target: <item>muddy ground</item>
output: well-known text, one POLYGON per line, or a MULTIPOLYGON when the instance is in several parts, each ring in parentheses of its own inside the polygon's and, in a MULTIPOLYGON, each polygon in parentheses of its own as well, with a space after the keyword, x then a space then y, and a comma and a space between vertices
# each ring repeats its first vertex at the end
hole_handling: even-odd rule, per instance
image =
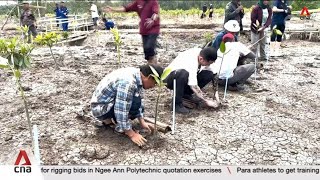
MULTIPOLYGON (((25 87, 31 114, 32 123, 38 125, 40 133, 40 147, 41 159, 45 165, 67 165, 71 164, 96 165, 249 165, 320 165, 320 113, 319 109, 320 99, 320 62, 319 43, 297 40, 291 40, 283 42, 287 46, 282 49, 286 56, 271 60, 264 64, 264 69, 258 71, 257 78, 252 77, 243 92, 228 92, 227 99, 228 105, 218 110, 206 109, 194 109, 191 114, 184 116, 178 114, 175 135, 160 133, 158 138, 148 137, 149 142, 147 146, 141 149, 135 145, 125 136, 116 134, 110 129, 96 128, 92 123, 92 118, 89 111, 89 103, 95 87, 104 76, 119 66, 116 63, 116 53, 110 33, 105 31, 100 31, 90 35, 81 46, 70 46, 54 47, 53 51, 61 64, 59 70, 55 69, 53 60, 48 48, 38 47, 32 53, 33 61, 31 69, 23 71, 23 86, 25 87)), ((23 105, 14 83, 12 75, 6 71, 0 70, 0 146, 0 162, 7 162, 11 155, 13 150, 31 143, 23 105)), ((201 47, 204 43, 203 32, 212 32, 212 29, 197 30, 193 29, 171 29, 163 29, 163 35, 159 38, 158 58, 161 64, 165 66, 173 60, 177 53, 195 46, 201 47)), ((137 30, 121 30, 123 44, 122 49, 122 67, 137 66, 145 64, 141 46, 141 37, 137 34, 137 30)), ((171 124, 171 94, 170 90, 165 90, 160 106, 160 121, 171 124)), ((147 90, 145 94, 146 116, 153 117, 155 106, 154 90, 147 90)), ((210 84, 203 91, 212 97, 212 88, 210 84)), ((240 36, 241 41, 248 44, 247 36, 240 36)), ((220 89, 221 98, 224 90, 220 89)))

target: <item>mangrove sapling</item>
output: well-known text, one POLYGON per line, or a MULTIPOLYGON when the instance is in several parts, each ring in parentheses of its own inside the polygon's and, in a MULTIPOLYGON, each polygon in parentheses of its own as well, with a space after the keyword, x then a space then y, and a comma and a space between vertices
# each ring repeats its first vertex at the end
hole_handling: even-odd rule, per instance
POLYGON ((31 59, 30 54, 34 48, 33 45, 25 43, 20 41, 16 38, 13 38, 9 39, 0 39, 0 53, 1 57, 5 57, 1 59, 0 68, 3 69, 7 69, 11 71, 13 73, 17 87, 20 92, 20 94, 24 104, 26 116, 29 128, 30 134, 31 139, 32 137, 32 128, 31 123, 28 106, 26 97, 21 83, 21 79, 22 75, 21 70, 30 67, 30 63, 31 59))
MULTIPOLYGON (((220 44, 220 45, 219 49, 222 54, 222 57, 220 66, 218 74, 216 75, 216 79, 213 79, 213 84, 215 84, 214 92, 214 96, 218 102, 219 104, 220 102, 218 89, 219 87, 219 78, 224 58, 225 55, 230 52, 230 50, 226 52, 226 48, 225 43, 223 40, 220 44)), ((227 80, 229 79, 226 79, 226 83, 225 88, 227 88, 227 80)), ((225 91, 226 93, 226 90, 225 91)), ((225 95, 224 96, 225 98, 225 95)))
POLYGON ((24 43, 31 42, 32 39, 31 36, 29 36, 28 30, 29 32, 29 27, 27 26, 21 26, 17 28, 18 31, 22 33, 22 38, 20 38, 24 40, 24 43))
POLYGON ((117 62, 119 66, 121 62, 120 57, 120 47, 122 43, 121 38, 119 32, 120 31, 116 28, 113 28, 110 30, 113 35, 114 41, 116 48, 118 57, 118 61, 117 62))
POLYGON ((208 32, 203 35, 203 36, 205 40, 205 44, 207 44, 212 41, 213 37, 213 34, 209 32, 208 32))
POLYGON ((155 124, 154 122, 155 136, 157 133, 157 127, 158 111, 159 100, 161 95, 161 91, 166 85, 166 83, 164 81, 169 74, 170 74, 172 70, 170 68, 166 68, 162 74, 160 76, 157 72, 152 66, 149 66, 151 69, 153 73, 151 76, 154 78, 158 87, 157 88, 157 97, 156 101, 155 116, 155 124))
POLYGON ((55 57, 54 56, 52 49, 53 45, 58 42, 61 38, 61 36, 55 32, 48 32, 46 33, 37 35, 35 39, 35 42, 40 45, 44 46, 48 46, 50 50, 51 55, 54 60, 56 68, 58 67, 58 65, 55 57))

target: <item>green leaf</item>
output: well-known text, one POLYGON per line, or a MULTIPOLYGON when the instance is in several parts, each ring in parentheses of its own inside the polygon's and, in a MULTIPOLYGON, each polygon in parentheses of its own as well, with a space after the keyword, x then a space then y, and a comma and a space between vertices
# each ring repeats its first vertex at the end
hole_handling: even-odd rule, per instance
POLYGON ((162 81, 166 79, 168 75, 172 72, 172 69, 170 68, 166 68, 162 74, 160 80, 162 81))
POLYGON ((282 35, 282 32, 280 30, 276 29, 275 28, 275 33, 278 35, 282 35))
POLYGON ((23 63, 23 59, 20 59, 18 62, 20 63, 18 65, 21 67, 23 63))
POLYGON ((14 72, 14 76, 19 79, 21 76, 21 74, 20 70, 15 70, 14 72))
POLYGON ((222 41, 220 45, 220 51, 223 53, 225 53, 226 49, 225 44, 226 43, 222 41))
POLYGON ((161 87, 163 87, 167 85, 167 83, 161 83, 161 87))
POLYGON ((25 63, 26 67, 29 67, 31 65, 30 62, 29 58, 25 58, 24 61, 24 65, 25 63))
POLYGON ((9 67, 10 66, 6 65, 0 64, 0 69, 5 69, 9 67))
POLYGON ((155 80, 158 85, 160 85, 161 82, 160 81, 158 77, 153 74, 150 75, 155 79, 155 80))
POLYGON ((159 79, 160 79, 160 77, 157 71, 151 66, 149 66, 155 76, 159 79))

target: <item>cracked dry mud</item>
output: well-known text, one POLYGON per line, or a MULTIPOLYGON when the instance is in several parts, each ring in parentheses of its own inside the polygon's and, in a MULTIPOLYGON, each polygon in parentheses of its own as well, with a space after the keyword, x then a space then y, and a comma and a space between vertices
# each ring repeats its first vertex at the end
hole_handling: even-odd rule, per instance
MULTIPOLYGON (((64 66, 56 70, 48 48, 38 48, 34 50, 32 67, 28 70, 23 71, 23 86, 28 87, 26 92, 30 109, 32 123, 37 124, 40 132, 40 149, 43 165, 54 165, 84 164, 93 165, 248 165, 320 165, 320 113, 319 109, 320 99, 319 87, 320 79, 319 43, 295 40, 285 41, 287 47, 283 48, 285 56, 277 59, 272 59, 266 64, 264 69, 259 71, 257 81, 251 78, 251 84, 247 84, 244 92, 228 92, 227 98, 228 102, 227 106, 218 110, 202 109, 196 109, 186 116, 178 115, 175 135, 160 133, 156 140, 152 137, 146 137, 149 141, 148 146, 141 149, 133 144, 126 136, 116 134, 110 129, 103 128, 99 129, 92 125, 89 110, 89 104, 92 93, 100 80, 108 73, 118 67, 116 63, 116 54, 111 35, 104 31, 99 34, 100 41, 95 35, 91 35, 85 42, 84 46, 62 47, 55 47, 52 51, 64 61, 64 66)), ((0 140, 1 149, 0 162, 6 162, 12 150, 19 146, 31 144, 22 102, 17 92, 12 77, 8 72, 0 70, 0 129, 1 133, 0 140)), ((161 46, 157 51, 161 65, 167 65, 179 52, 192 47, 203 45, 203 36, 195 31, 182 32, 172 32, 159 38, 161 46)), ((122 67, 144 65, 140 36, 128 30, 121 30, 124 43, 122 50, 122 67)), ((171 112, 170 108, 171 92, 165 89, 165 95, 160 104, 160 121, 171 124, 171 112)), ((154 90, 145 91, 146 116, 153 117, 155 104, 154 90)), ((212 88, 210 84, 203 90, 212 97, 212 88)), ((249 43, 242 35, 241 41, 249 43)), ((220 96, 224 90, 220 89, 220 96)))

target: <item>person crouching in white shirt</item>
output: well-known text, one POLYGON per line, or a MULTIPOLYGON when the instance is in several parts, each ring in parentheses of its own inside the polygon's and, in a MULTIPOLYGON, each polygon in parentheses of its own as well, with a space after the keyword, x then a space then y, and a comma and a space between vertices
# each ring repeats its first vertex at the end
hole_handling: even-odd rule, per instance
POLYGON ((243 90, 244 89, 242 85, 255 71, 255 64, 249 64, 241 65, 237 66, 238 62, 240 56, 253 60, 255 59, 255 55, 250 50, 250 49, 243 44, 239 42, 234 42, 234 37, 231 33, 227 33, 227 34, 223 36, 223 40, 222 40, 225 44, 226 49, 224 55, 219 49, 217 52, 218 57, 214 64, 213 63, 210 67, 214 73, 219 74, 219 84, 224 86, 228 77, 228 90, 235 91, 243 90))
POLYGON ((187 108, 183 106, 182 102, 182 98, 191 99, 193 93, 202 101, 209 107, 214 107, 214 102, 206 98, 202 92, 201 89, 213 79, 213 75, 212 71, 207 70, 200 67, 203 66, 207 67, 215 61, 217 57, 217 50, 212 47, 207 47, 203 49, 199 48, 193 48, 180 53, 171 63, 167 68, 171 68, 172 71, 169 75, 164 81, 167 83, 167 87, 172 90, 173 88, 173 82, 176 78, 176 87, 175 110, 177 113, 186 114, 190 112, 187 108))

